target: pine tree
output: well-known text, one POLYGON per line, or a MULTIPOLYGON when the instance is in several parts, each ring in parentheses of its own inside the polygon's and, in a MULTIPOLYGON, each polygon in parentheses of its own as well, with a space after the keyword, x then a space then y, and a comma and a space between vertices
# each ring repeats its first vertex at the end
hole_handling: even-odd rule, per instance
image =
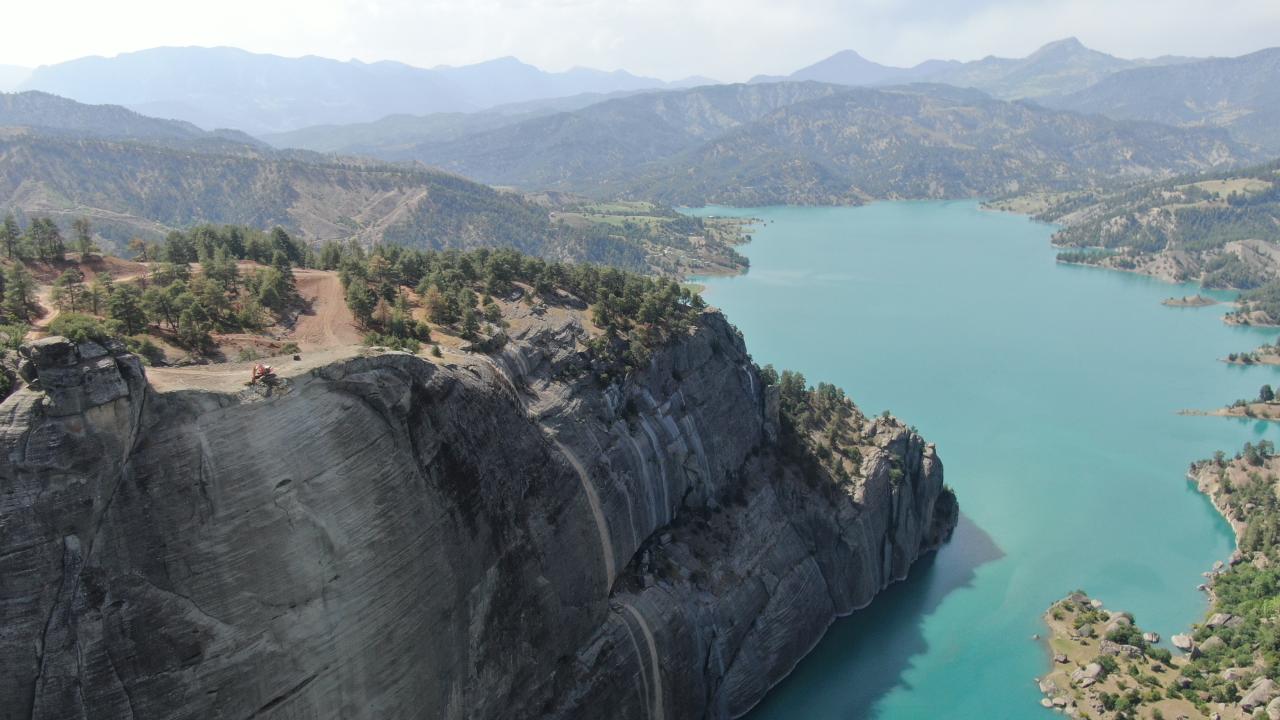
POLYGON ((349 307, 361 325, 367 327, 370 323, 375 301, 374 295, 363 281, 354 281, 349 286, 346 299, 349 307))
POLYGON ((119 286, 112 292, 107 304, 109 317, 120 322, 126 334, 132 335, 144 329, 147 322, 147 317, 142 301, 142 294, 136 285, 124 284, 119 286))
POLYGON ((153 286, 145 291, 142 298, 144 307, 149 315, 158 321, 162 321, 168 324, 171 330, 176 330, 179 324, 180 310, 176 302, 177 295, 172 291, 176 286, 163 287, 153 286))
POLYGON ((292 268, 292 260, 282 251, 278 250, 273 253, 271 265, 279 274, 279 282, 281 283, 278 288, 282 296, 286 301, 293 298, 296 292, 296 286, 292 268))
POLYGON ((479 316, 473 307, 468 307, 463 311, 462 320, 462 337, 469 340, 477 339, 480 328, 479 316))
POLYGON ((455 319, 452 315, 449 305, 444 295, 436 286, 433 285, 428 288, 424 298, 424 303, 429 317, 431 321, 439 324, 447 324, 451 322, 455 319))
POLYGON ((486 297, 482 305, 485 319, 489 322, 496 325, 502 323, 502 314, 501 310, 492 297, 486 297))
POLYGON ((392 316, 392 310, 391 306, 385 298, 379 297, 372 313, 372 320, 380 327, 385 329, 388 325, 392 316))
POLYGON ((23 321, 30 321, 30 307, 34 298, 34 280, 29 272, 22 263, 16 263, 6 272, 4 301, 6 312, 23 321))
POLYGON ((80 254, 82 262, 88 259, 93 253, 98 251, 98 249, 93 241, 93 236, 91 224, 88 218, 83 216, 77 218, 73 223, 73 229, 75 236, 75 248, 80 254))
POLYGON ((182 312, 179 323, 179 328, 176 334, 176 340, 183 346, 193 350, 200 350, 208 346, 211 340, 205 323, 199 319, 196 312, 191 308, 182 312))
POLYGON ((65 243, 60 230, 56 223, 49 218, 34 218, 27 232, 29 239, 40 260, 47 262, 62 262, 65 258, 65 243))
POLYGON ((151 250, 146 241, 141 238, 135 237, 129 241, 128 246, 129 251, 133 254, 136 261, 143 262, 148 262, 151 258, 151 250))
POLYGON ((21 233, 16 220, 12 213, 8 213, 0 226, 0 243, 2 243, 8 258, 12 260, 16 257, 18 249, 18 242, 21 236, 21 233))
POLYGON ((51 300, 61 310, 75 312, 79 310, 84 300, 85 289, 83 284, 84 276, 77 268, 67 268, 54 282, 51 292, 51 300))

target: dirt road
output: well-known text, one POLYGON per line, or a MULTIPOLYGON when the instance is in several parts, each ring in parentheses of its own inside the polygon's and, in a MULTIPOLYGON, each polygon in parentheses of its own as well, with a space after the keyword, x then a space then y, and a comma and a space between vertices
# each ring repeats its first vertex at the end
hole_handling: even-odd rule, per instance
POLYGON ((292 330, 286 334, 285 339, 295 342, 306 352, 361 343, 362 335, 356 326, 354 317, 347 305, 341 283, 336 272, 331 271, 309 270, 299 269, 294 272, 297 289, 300 296, 310 301, 311 306, 309 311, 299 316, 292 330))

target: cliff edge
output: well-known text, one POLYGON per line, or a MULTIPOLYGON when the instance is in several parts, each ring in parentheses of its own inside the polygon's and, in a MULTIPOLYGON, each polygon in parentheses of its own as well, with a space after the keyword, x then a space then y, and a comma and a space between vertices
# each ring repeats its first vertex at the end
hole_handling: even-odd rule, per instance
POLYGON ((863 606, 951 533, 957 513, 933 447, 891 417, 859 422, 860 473, 838 482, 782 446, 775 387, 765 387, 736 330, 714 311, 651 358, 647 370, 602 388, 577 318, 534 310, 498 351, 430 360, 404 353, 355 351, 348 357, 288 374, 272 392, 152 388, 140 363, 121 348, 51 338, 27 349, 34 382, 0 407, 0 718, 731 718, 748 711, 817 641, 834 618, 863 606))

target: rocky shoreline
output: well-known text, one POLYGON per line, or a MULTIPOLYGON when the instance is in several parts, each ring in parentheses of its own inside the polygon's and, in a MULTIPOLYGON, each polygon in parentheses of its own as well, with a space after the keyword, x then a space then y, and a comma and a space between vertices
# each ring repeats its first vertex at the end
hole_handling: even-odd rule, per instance
POLYGON ((1101 601, 1078 591, 1051 605, 1043 617, 1049 629, 1048 641, 1054 669, 1036 681, 1044 697, 1040 702, 1044 708, 1057 710, 1073 718, 1121 718, 1127 710, 1143 707, 1152 713, 1142 717, 1190 717, 1199 715, 1194 704, 1185 698, 1151 694, 1152 689, 1166 684, 1179 685, 1177 678, 1187 661, 1158 646, 1160 635, 1140 630, 1129 613, 1107 611, 1101 601))
POLYGON ((1200 410, 1188 409, 1182 410, 1177 414, 1191 416, 1224 417, 1269 421, 1280 420, 1280 405, 1273 403, 1252 402, 1239 405, 1234 405, 1212 410, 1200 410))
POLYGON ((1274 523, 1280 464, 1269 445, 1246 445, 1241 454, 1229 459, 1222 455, 1192 464, 1187 476, 1231 525, 1238 547, 1229 560, 1216 562, 1199 588, 1208 593, 1211 609, 1204 622, 1169 639, 1178 654, 1158 647, 1159 635, 1139 631, 1131 615, 1106 611, 1101 602, 1078 592, 1051 606, 1045 616, 1054 668, 1038 681, 1045 705, 1075 717, 1119 719, 1143 709, 1143 717, 1226 719, 1280 718, 1280 689, 1275 668, 1255 639, 1259 623, 1269 623, 1267 614, 1260 618, 1239 602, 1237 584, 1256 585, 1255 576, 1273 577, 1275 559, 1269 551, 1246 549, 1258 543, 1249 523, 1274 523), (1227 581, 1232 585, 1230 600, 1220 596, 1216 586, 1227 581))

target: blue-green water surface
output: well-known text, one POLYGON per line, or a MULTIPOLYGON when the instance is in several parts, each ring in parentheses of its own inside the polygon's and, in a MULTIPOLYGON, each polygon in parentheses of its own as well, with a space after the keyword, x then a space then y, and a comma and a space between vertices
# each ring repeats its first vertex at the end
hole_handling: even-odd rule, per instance
POLYGON ((811 655, 754 710, 752 719, 939 718, 1047 718, 1032 679, 1048 666, 1041 614, 1051 602, 1079 586, 1166 637, 1199 619, 1205 608, 1201 573, 1234 548, 1228 526, 1184 478, 1189 462, 1277 432, 1264 423, 1177 414, 1181 408, 1213 409, 1277 381, 1275 368, 1230 366, 1217 359, 1273 339, 1275 332, 1227 326, 1220 321, 1225 307, 1165 308, 1160 300, 1197 291, 1130 274, 1056 264, 1048 241, 1053 228, 1018 216, 982 211, 975 202, 899 202, 855 208, 705 208, 697 213, 746 216, 762 220, 744 251, 752 265, 745 277, 708 279, 705 297, 740 327, 756 360, 842 385, 868 414, 890 409, 938 445, 948 483, 957 490, 964 518, 952 542, 864 610, 837 622, 811 655))

